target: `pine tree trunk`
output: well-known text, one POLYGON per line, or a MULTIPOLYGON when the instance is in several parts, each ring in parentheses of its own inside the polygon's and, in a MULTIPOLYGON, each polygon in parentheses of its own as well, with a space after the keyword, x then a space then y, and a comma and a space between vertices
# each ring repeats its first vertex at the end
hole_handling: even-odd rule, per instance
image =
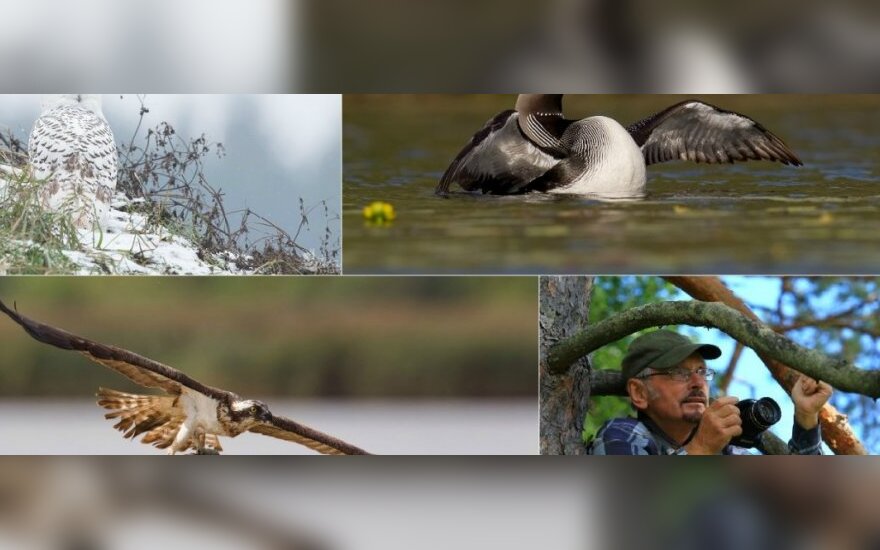
POLYGON ((540 337, 540 450, 542 454, 585 454, 586 448, 582 439, 583 425, 589 398, 589 377, 590 365, 588 358, 581 358, 564 373, 552 374, 546 368, 547 353, 553 344, 582 330, 587 326, 590 300, 593 278, 581 277, 540 277, 540 337))

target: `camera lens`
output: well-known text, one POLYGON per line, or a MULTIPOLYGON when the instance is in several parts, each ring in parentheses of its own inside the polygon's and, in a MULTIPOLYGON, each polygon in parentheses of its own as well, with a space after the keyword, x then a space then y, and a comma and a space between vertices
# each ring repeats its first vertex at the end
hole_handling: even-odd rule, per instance
POLYGON ((765 397, 755 401, 750 411, 752 419, 755 425, 760 427, 761 430, 765 430, 777 422, 781 419, 781 409, 773 399, 765 397))
POLYGON ((778 404, 771 398, 766 397, 757 400, 747 399, 740 401, 735 405, 739 408, 742 420, 742 434, 730 441, 734 445, 744 447, 753 447, 757 445, 763 432, 781 419, 781 410, 778 404))

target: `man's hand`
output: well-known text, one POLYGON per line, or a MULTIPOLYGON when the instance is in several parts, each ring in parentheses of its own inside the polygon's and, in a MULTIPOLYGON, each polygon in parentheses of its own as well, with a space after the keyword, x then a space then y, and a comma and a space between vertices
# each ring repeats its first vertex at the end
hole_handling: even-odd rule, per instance
POLYGON ((703 415, 695 435, 685 448, 688 454, 698 455, 719 454, 732 438, 742 434, 740 411, 735 404, 739 399, 735 397, 721 397, 712 402, 706 410, 703 415))
POLYGON ((795 420, 799 426, 807 430, 815 428, 818 423, 818 413, 827 402, 832 394, 832 389, 829 384, 817 381, 805 375, 801 375, 792 388, 791 396, 795 406, 795 420))

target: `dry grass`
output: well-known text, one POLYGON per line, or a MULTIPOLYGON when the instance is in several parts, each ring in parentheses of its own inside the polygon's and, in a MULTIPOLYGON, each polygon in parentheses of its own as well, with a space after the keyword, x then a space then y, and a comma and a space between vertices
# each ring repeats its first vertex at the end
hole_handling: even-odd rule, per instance
POLYGON ((75 271, 75 266, 64 254, 64 250, 76 250, 82 248, 77 231, 69 216, 63 212, 51 212, 44 209, 39 194, 41 183, 32 179, 24 169, 18 175, 0 174, 0 266, 4 273, 25 275, 44 274, 63 274, 75 271))
MULTIPOLYGON (((227 211, 222 190, 211 184, 205 175, 205 162, 210 158, 222 159, 225 155, 223 144, 209 142, 205 135, 187 139, 180 136, 171 124, 163 122, 153 128, 144 129, 144 117, 150 110, 141 102, 139 124, 128 142, 119 146, 120 169, 117 189, 131 199, 144 199, 132 203, 125 209, 148 217, 147 227, 160 227, 195 244, 201 260, 219 267, 228 259, 233 259, 238 269, 258 274, 338 274, 340 270, 340 244, 329 225, 338 218, 325 202, 307 207, 300 198, 298 214, 300 221, 297 231, 292 235, 273 222, 251 210, 227 211), (312 223, 323 222, 326 227, 316 257, 298 243, 300 232, 312 223)), ((6 187, 0 198, 0 271, 21 274, 59 274, 76 272, 76 266, 65 257, 63 250, 83 250, 69 216, 59 212, 46 212, 41 208, 38 193, 41 184, 26 175, 27 155, 25 143, 9 132, 0 135, 0 164, 13 169, 0 174, 0 188, 6 187)), ((138 261, 137 251, 131 251, 132 260, 138 261)))
POLYGON ((227 211, 222 190, 213 186, 204 175, 204 163, 209 157, 223 158, 226 153, 224 144, 209 142, 205 135, 187 139, 181 137, 170 123, 163 122, 153 128, 143 130, 144 115, 150 111, 142 102, 139 122, 133 136, 120 151, 121 166, 118 186, 128 197, 146 199, 139 210, 155 223, 168 227, 196 243, 203 261, 215 257, 235 257, 239 268, 261 274, 300 274, 309 272, 305 254, 309 252, 296 242, 301 230, 310 224, 310 218, 322 213, 326 229, 318 252, 319 273, 339 273, 339 241, 333 238, 329 224, 332 218, 328 205, 324 202, 308 208, 300 198, 299 207, 300 224, 294 236, 273 222, 250 209, 227 211))

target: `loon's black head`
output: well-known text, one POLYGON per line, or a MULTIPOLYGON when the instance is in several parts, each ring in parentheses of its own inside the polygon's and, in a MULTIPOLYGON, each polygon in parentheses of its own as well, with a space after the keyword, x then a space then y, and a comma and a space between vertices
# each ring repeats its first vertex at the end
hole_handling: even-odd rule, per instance
POLYGON ((517 98, 515 106, 515 110, 519 113, 524 115, 529 114, 543 114, 562 115, 562 94, 520 94, 517 98))

